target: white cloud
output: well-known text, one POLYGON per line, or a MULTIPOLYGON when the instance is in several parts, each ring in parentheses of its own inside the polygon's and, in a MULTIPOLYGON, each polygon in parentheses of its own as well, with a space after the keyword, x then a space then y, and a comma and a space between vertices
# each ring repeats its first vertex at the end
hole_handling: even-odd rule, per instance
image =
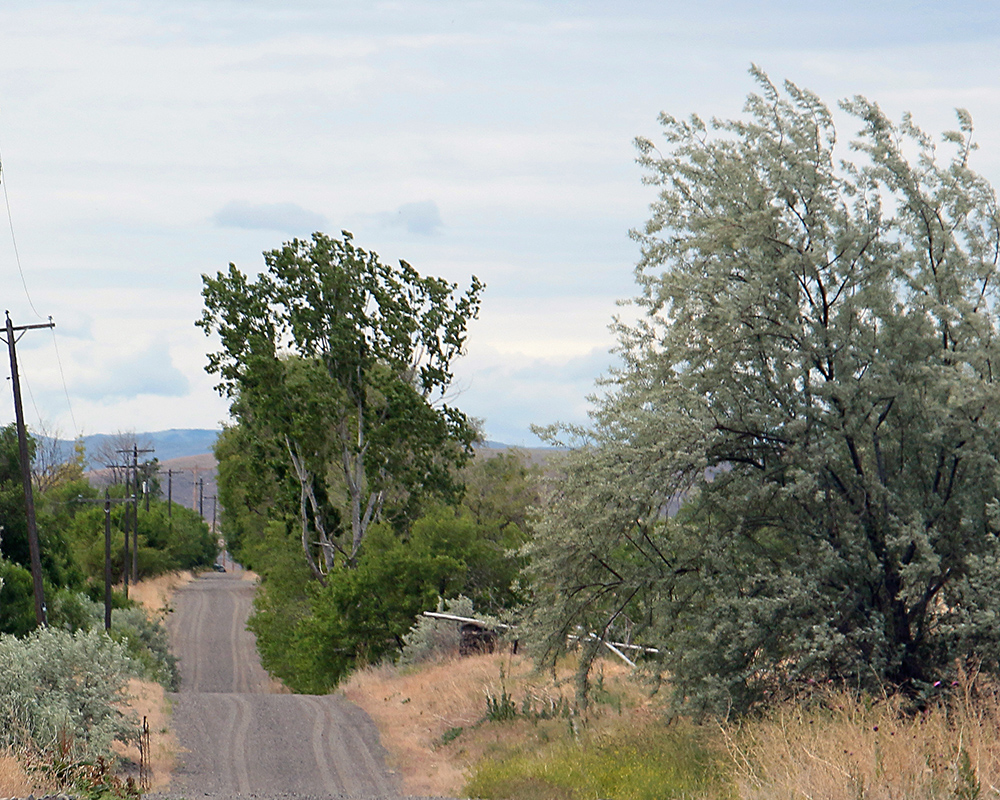
POLYGON ((386 228, 399 228, 416 235, 427 236, 438 233, 444 225, 437 204, 432 200, 407 203, 400 206, 393 212, 385 212, 369 215, 362 215, 363 219, 367 217, 373 220, 379 225, 386 228))
POLYGON ((596 379, 607 372, 615 362, 615 357, 605 348, 597 347, 579 356, 542 358, 521 354, 502 353, 490 347, 479 347, 457 369, 458 381, 453 403, 472 416, 484 419, 487 438, 517 446, 538 446, 540 442, 530 430, 530 426, 560 423, 582 424, 586 422, 590 404, 586 398, 594 392, 596 379))
POLYGON ((152 342, 141 350, 118 354, 104 354, 105 358, 92 363, 84 376, 75 380, 71 387, 73 395, 88 401, 98 401, 107 404, 142 396, 153 396, 174 398, 183 397, 187 394, 190 386, 187 378, 173 363, 166 344, 162 342, 152 342))

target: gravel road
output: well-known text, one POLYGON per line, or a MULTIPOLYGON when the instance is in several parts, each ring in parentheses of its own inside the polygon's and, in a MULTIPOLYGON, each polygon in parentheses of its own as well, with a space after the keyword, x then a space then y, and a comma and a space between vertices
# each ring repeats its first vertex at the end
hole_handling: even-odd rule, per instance
POLYGON ((168 625, 175 653, 180 658, 181 690, 171 696, 173 704, 172 724, 183 751, 165 797, 259 798, 399 798, 397 780, 387 768, 374 724, 362 710, 337 695, 314 696, 270 693, 270 680, 260 665, 253 637, 245 628, 255 584, 243 579, 238 567, 228 573, 207 573, 177 592, 168 625))

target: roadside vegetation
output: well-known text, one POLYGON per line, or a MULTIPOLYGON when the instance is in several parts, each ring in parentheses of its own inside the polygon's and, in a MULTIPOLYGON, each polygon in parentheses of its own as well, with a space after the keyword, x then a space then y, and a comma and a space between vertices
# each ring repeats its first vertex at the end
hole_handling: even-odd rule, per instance
MULTIPOLYGON (((209 566, 217 553, 216 541, 198 515, 175 505, 169 518, 163 503, 150 499, 149 512, 139 503, 137 576, 141 579, 161 579, 133 585, 130 599, 119 586, 112 594, 111 629, 104 631, 104 551, 105 517, 102 494, 84 477, 82 449, 68 463, 35 465, 35 496, 48 627, 36 629, 32 580, 15 430, 12 425, 0 430, 0 796, 20 796, 61 790, 90 797, 137 797, 157 773, 167 772, 164 691, 177 688, 178 672, 163 623, 167 610, 164 592, 150 587, 175 581, 178 570, 209 566), (139 775, 141 725, 146 719, 150 746, 141 756, 151 772, 139 775), (153 609, 142 606, 141 599, 154 596, 153 609)), ((112 510, 112 568, 119 581, 125 567, 121 503, 112 510)), ((109 487, 112 499, 124 497, 124 486, 109 487)))
MULTIPOLYGON (((973 170, 973 125, 965 111, 937 143, 907 116, 897 125, 865 97, 842 101, 837 112, 792 82, 779 86, 754 67, 756 86, 738 120, 661 117, 663 141, 637 140, 639 161, 656 193, 649 220, 633 234, 640 246, 634 322, 615 320, 620 364, 600 381, 589 424, 538 429, 549 443, 566 449, 534 483, 517 542, 460 528, 476 515, 461 492, 425 491, 404 462, 367 458, 362 429, 368 402, 395 431, 412 406, 395 404, 385 366, 366 364, 373 379, 362 392, 342 368, 407 316, 356 318, 350 336, 332 324, 338 306, 328 290, 350 274, 349 240, 289 270, 306 245, 295 241, 267 256, 273 283, 249 305, 219 303, 245 280, 237 273, 206 280, 206 323, 230 343, 215 363, 239 421, 226 444, 234 463, 267 463, 266 483, 239 496, 242 546, 269 546, 283 567, 266 577, 255 623, 264 654, 271 638, 290 674, 327 673, 313 688, 341 683, 379 719, 390 741, 398 729, 426 732, 423 765, 446 782, 463 775, 464 791, 480 797, 977 797, 995 790, 1000 629, 996 624, 1000 570, 1000 348, 1000 213, 994 188, 973 170), (428 631, 404 632, 406 620, 433 603, 470 597, 469 613, 516 621, 521 648, 553 681, 539 707, 523 662, 495 655, 487 682, 460 678, 477 660, 423 661, 407 653, 428 631), (377 471, 385 492, 359 541, 351 459, 377 471), (609 685, 605 642, 638 646, 639 669, 609 685), (512 572, 481 570, 467 542, 506 546, 512 572), (302 391, 294 402, 262 403, 256 394, 265 377, 302 391), (351 437, 302 453, 305 431, 338 426, 351 437), (859 130, 841 144, 833 119, 840 112, 859 130), (290 554, 301 541, 313 580, 290 554), (490 574, 485 585, 468 585, 471 574, 490 574), (337 398, 336 417, 317 388, 337 398), (283 505, 283 517, 259 513, 283 505), (439 685, 418 686, 431 673, 439 685)), ((419 388, 421 349, 399 348, 411 360, 393 376, 419 388)), ((417 315, 401 328, 412 331, 436 315, 417 315)), ((421 757, 401 745, 400 766, 421 757)))
MULTIPOLYGON (((208 362, 233 415, 216 448, 223 529, 233 557, 262 577, 250 623, 266 669, 296 692, 344 691, 373 714, 414 793, 465 792, 482 798, 977 798, 1000 787, 1000 376, 1000 212, 994 189, 969 166, 976 148, 968 113, 937 143, 907 116, 897 125, 865 97, 839 104, 859 130, 847 145, 839 144, 832 110, 813 94, 790 83, 779 86, 754 67, 756 85, 739 120, 662 117, 663 144, 638 139, 639 161, 658 194, 640 230, 635 323, 615 320, 620 364, 599 382, 589 425, 540 428, 538 434, 564 451, 538 471, 517 451, 477 455, 478 423, 449 403, 454 371, 484 287, 474 276, 467 291, 358 247, 350 233, 292 241, 264 254, 265 271, 204 276, 202 328, 220 344, 208 362), (519 650, 456 659, 454 623, 427 623, 419 615, 433 608, 480 620, 464 635, 486 649, 495 634, 515 630, 519 650), (615 642, 639 662, 634 672, 606 660, 615 642)), ((121 601, 111 639, 93 633, 103 512, 83 502, 95 495, 71 463, 47 484, 38 504, 53 622, 68 649, 99 641, 123 674, 143 674, 169 685, 171 667, 159 633, 121 601)), ((4 519, 0 629, 13 635, 10 650, 48 640, 33 630, 26 546, 17 515, 16 454, 9 428, 0 435, 0 512, 4 519)), ((140 573, 150 575, 209 562, 216 546, 187 511, 168 520, 156 502, 140 520, 140 573)), ((56 748, 55 716, 25 717, 20 729, 56 748)), ((112 713, 93 741, 129 735, 112 713)), ((75 747, 90 746, 63 715, 75 747)))
POLYGON ((408 666, 385 665, 356 671, 341 687, 345 697, 362 706, 376 722, 393 767, 403 776, 405 792, 417 795, 493 798, 648 800, 695 798, 703 800, 760 800, 819 797, 837 800, 912 798, 940 799, 989 797, 1000 785, 1000 687, 982 675, 962 673, 957 683, 942 690, 933 701, 916 713, 897 695, 869 695, 825 686, 775 704, 759 713, 731 720, 700 721, 667 713, 660 693, 620 662, 601 657, 596 660, 591 702, 585 713, 574 707, 574 679, 579 657, 571 652, 558 662, 555 673, 535 670, 531 658, 501 653, 460 657, 455 652, 408 666))

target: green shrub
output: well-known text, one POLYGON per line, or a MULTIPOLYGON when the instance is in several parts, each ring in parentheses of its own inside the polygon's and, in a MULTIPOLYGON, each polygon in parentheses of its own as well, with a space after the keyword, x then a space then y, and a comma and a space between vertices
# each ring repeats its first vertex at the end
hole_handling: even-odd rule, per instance
MULTIPOLYGON (((400 662, 407 665, 421 663, 430 659, 459 652, 460 637, 459 623, 453 621, 441 620, 421 615, 407 634, 403 636, 403 645, 400 662)), ((472 600, 462 595, 452 599, 439 601, 437 611, 459 616, 471 617, 475 613, 472 600)))
POLYGON ((23 750, 37 750, 70 761, 92 760, 111 755, 112 741, 130 742, 137 737, 136 721, 121 712, 128 680, 136 671, 123 646, 97 631, 70 632, 48 628, 35 631, 23 639, 0 634, 0 746, 23 750))
MULTIPOLYGON (((160 620, 150 619, 145 610, 132 604, 116 608, 113 603, 110 635, 112 639, 122 644, 134 662, 139 676, 159 683, 171 692, 179 687, 179 676, 176 657, 170 652, 168 634, 160 620)), ((104 625, 104 602, 96 602, 85 594, 62 591, 55 595, 50 611, 49 620, 51 626, 71 632, 79 630, 101 630, 104 625)))
MULTIPOLYGON (((140 666, 139 673, 141 677, 158 682, 169 691, 176 691, 179 687, 179 672, 177 666, 177 659, 170 651, 167 631, 160 621, 150 619, 143 608, 112 609, 111 637, 125 646, 129 656, 140 666)), ((103 606, 96 606, 92 611, 92 620, 103 627, 103 606)))
POLYGON ((36 625, 32 577, 30 572, 25 568, 6 560, 0 559, 0 613, 0 633, 22 636, 34 629, 36 625))

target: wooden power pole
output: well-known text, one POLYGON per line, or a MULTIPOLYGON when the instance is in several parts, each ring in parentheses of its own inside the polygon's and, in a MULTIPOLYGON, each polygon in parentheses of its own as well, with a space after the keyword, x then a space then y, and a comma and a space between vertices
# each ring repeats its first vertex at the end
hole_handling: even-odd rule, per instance
MULTIPOLYGON (((138 580, 138 494, 139 490, 138 479, 138 454, 155 452, 153 449, 139 449, 135 441, 131 449, 122 449, 118 451, 124 454, 127 462, 128 454, 132 453, 132 462, 130 468, 126 468, 126 495, 131 489, 132 505, 132 532, 133 538, 131 556, 131 574, 133 586, 138 580)), ((125 570, 128 571, 128 527, 126 524, 126 561, 125 570)), ((127 576, 126 578, 126 597, 127 595, 127 576)), ((148 512, 148 499, 146 508, 148 512)))
POLYGON ((11 366, 11 375, 23 486, 24 491, 32 577, 33 581, 36 622, 41 627, 47 626, 47 612, 44 597, 39 545, 33 498, 30 466, 15 346, 20 337, 15 337, 15 332, 19 331, 23 332, 30 329, 53 328, 54 324, 50 319, 49 323, 23 326, 13 326, 8 310, 6 314, 6 342, 8 346, 11 366))

